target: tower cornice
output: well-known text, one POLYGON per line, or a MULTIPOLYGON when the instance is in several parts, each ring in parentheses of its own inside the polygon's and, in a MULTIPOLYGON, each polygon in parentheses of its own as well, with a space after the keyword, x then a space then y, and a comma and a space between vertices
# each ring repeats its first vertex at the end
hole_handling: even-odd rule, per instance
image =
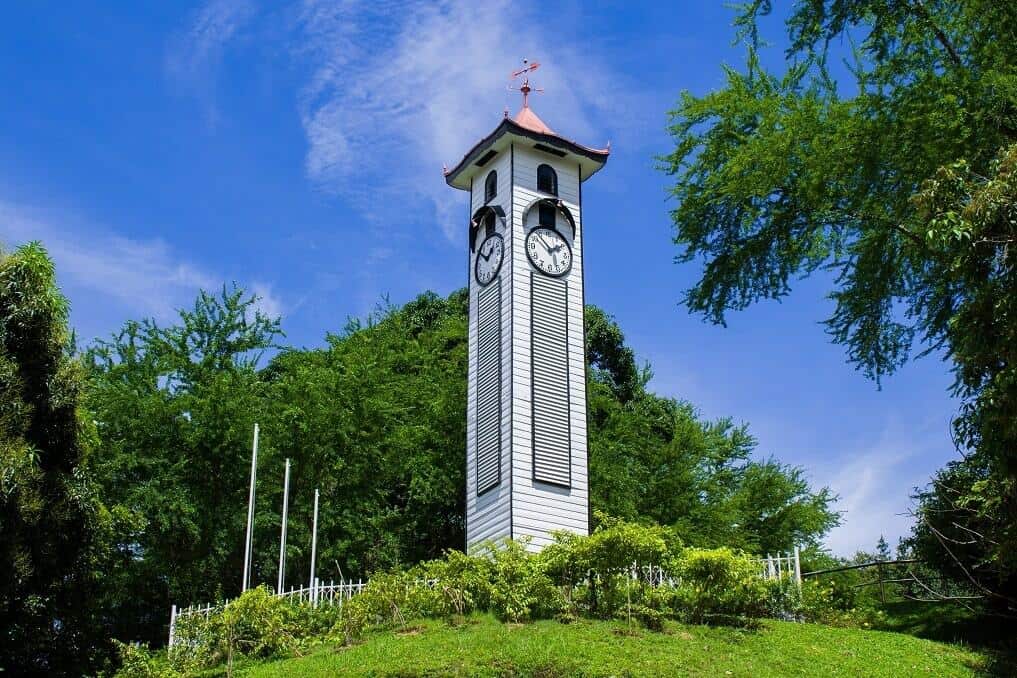
POLYGON ((565 138, 551 131, 528 107, 524 107, 516 119, 507 117, 488 135, 476 143, 454 167, 445 172, 445 179, 449 186, 463 190, 469 190, 471 176, 482 169, 491 158, 483 159, 492 150, 500 152, 503 146, 507 146, 508 137, 516 137, 520 139, 533 141, 537 149, 541 143, 564 157, 571 154, 577 158, 581 171, 580 178, 583 182, 604 166, 610 153, 610 148, 600 149, 591 148, 565 138), (534 119, 541 124, 531 123, 534 119), (522 113, 529 113, 525 118, 522 113))

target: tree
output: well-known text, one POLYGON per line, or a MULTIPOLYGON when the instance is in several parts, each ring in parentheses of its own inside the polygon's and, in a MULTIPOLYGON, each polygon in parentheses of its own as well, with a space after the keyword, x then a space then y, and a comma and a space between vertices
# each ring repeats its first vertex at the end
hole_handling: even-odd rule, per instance
POLYGON ((52 262, 38 243, 30 243, 10 253, 0 252, 0 573, 0 672, 80 675, 95 669, 108 649, 105 623, 96 604, 97 582, 106 561, 115 517, 101 504, 84 468, 93 433, 80 408, 81 365, 71 357, 71 337, 67 327, 68 305, 57 286, 52 262))
MULTIPOLYGON (((700 98, 684 93, 670 120, 676 149, 664 159, 664 169, 675 177, 673 217, 680 261, 704 260, 703 276, 683 297, 690 310, 722 324, 728 311, 790 292, 790 279, 830 270, 835 311, 825 322, 832 339, 846 347, 848 359, 877 382, 906 362, 917 345, 924 352, 940 352, 953 363, 962 408, 955 424, 955 441, 986 469, 985 483, 954 489, 996 512, 996 531, 983 535, 982 561, 993 563, 992 587, 1017 594, 1017 533, 1001 526, 1017 523, 1017 380, 1013 375, 1017 328, 1014 269, 1015 209, 1011 146, 1017 139, 1017 5, 989 0, 825 0, 796 2, 787 21, 787 70, 778 76, 765 70, 759 61, 759 18, 771 11, 769 0, 752 0, 741 7, 736 23, 749 51, 744 71, 726 70, 727 86, 700 98), (833 76, 838 58, 847 57, 848 84, 839 84, 833 76)), ((958 565, 976 573, 977 559, 958 565)), ((926 513, 921 523, 939 520, 926 513)))
POLYGON ((876 554, 880 560, 890 560, 891 556, 890 548, 883 535, 881 534, 877 543, 876 554))
POLYGON ((128 508, 140 520, 133 531, 120 535, 120 551, 127 555, 107 574, 105 590, 117 639, 162 642, 171 603, 209 601, 222 592, 235 596, 241 580, 251 437, 264 403, 258 364, 262 353, 271 348, 280 331, 278 321, 258 312, 255 299, 238 289, 224 290, 217 296, 201 292, 192 309, 180 311, 178 324, 163 327, 151 320, 129 323, 111 339, 97 341, 85 354, 88 376, 87 405, 95 420, 100 447, 91 464, 106 500, 128 508))

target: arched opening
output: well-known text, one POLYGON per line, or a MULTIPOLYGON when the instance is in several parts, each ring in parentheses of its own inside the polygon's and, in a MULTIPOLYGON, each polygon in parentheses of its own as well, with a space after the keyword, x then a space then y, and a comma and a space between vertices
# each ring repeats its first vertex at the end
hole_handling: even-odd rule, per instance
POLYGON ((577 229, 575 220, 571 212, 560 200, 552 198, 537 198, 527 205, 522 211, 524 222, 529 227, 533 227, 533 217, 530 212, 535 212, 537 226, 544 226, 551 227, 564 234, 566 229, 570 230, 572 237, 576 237, 577 229))
POLYGON ((476 211, 470 221, 469 234, 469 240, 471 252, 475 250, 477 236, 480 229, 484 229, 485 234, 489 234, 495 231, 499 223, 504 227, 506 215, 503 209, 498 205, 489 206, 485 205, 476 211))
POLYGON ((537 189, 542 192, 554 195, 558 195, 558 185, 556 172, 550 165, 542 164, 537 167, 537 189))
POLYGON ((540 226, 554 228, 556 220, 555 217, 556 209, 555 205, 545 202, 541 202, 538 207, 538 222, 540 226))
POLYGON ((487 176, 485 183, 485 195, 484 202, 486 203, 491 201, 497 194, 497 171, 491 171, 487 176))

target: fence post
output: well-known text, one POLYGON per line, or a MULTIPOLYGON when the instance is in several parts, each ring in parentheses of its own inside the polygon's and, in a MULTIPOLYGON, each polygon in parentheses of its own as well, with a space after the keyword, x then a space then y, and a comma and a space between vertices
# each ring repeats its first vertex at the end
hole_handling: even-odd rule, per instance
POLYGON ((802 579, 801 575, 800 560, 800 550, 797 544, 794 548, 794 574, 796 583, 800 589, 802 579))
POLYGON ((170 649, 174 645, 175 637, 175 626, 177 615, 177 607, 175 604, 171 606, 171 618, 169 628, 169 633, 168 646, 170 649))
POLYGON ((877 570, 879 581, 881 603, 885 604, 885 591, 884 586, 883 565, 883 561, 880 561, 877 566, 877 570))

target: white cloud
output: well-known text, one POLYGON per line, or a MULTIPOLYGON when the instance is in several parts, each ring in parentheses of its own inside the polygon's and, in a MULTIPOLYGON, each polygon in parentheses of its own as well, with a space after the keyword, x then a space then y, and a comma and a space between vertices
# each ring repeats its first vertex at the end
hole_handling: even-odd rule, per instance
POLYGON ((271 285, 261 282, 254 282, 249 287, 250 291, 258 297, 255 305, 263 313, 271 318, 281 317, 283 314, 283 304, 280 298, 275 294, 271 285))
POLYGON ((519 105, 518 94, 507 92, 508 74, 525 55, 544 62, 534 79, 549 92, 534 101, 534 108, 554 128, 593 145, 604 141, 595 130, 594 119, 614 107, 618 99, 606 96, 604 82, 618 78, 589 54, 579 54, 579 44, 570 45, 560 30, 532 18, 518 3, 502 1, 483 3, 448 0, 434 4, 394 3, 387 4, 307 2, 299 22, 301 36, 299 54, 313 65, 314 72, 300 99, 300 113, 309 146, 306 161, 307 176, 320 188, 348 196, 388 218, 384 205, 401 200, 403 206, 425 204, 433 208, 450 239, 459 234, 458 214, 441 174, 441 165, 455 163, 473 142, 491 130, 499 121, 498 93, 513 113, 519 105))
MULTIPOLYGON (((130 313, 165 320, 173 318, 178 308, 190 306, 199 288, 214 291, 223 286, 224 278, 180 257, 168 244, 159 239, 143 240, 126 238, 106 229, 96 227, 67 212, 16 205, 0 200, 0 238, 7 248, 32 240, 40 240, 56 264, 58 279, 74 305, 98 295, 103 305, 109 300, 121 303, 130 313)), ((268 284, 255 281, 249 283, 250 290, 262 297, 258 307, 272 316, 281 315, 283 306, 268 284)))
POLYGON ((840 498, 835 508, 844 512, 841 526, 834 529, 826 539, 826 544, 835 554, 848 556, 859 550, 872 550, 881 534, 893 548, 899 537, 909 535, 913 521, 908 514, 910 503, 908 495, 911 488, 925 485, 929 479, 928 464, 923 459, 943 457, 944 422, 912 422, 909 427, 899 422, 888 421, 878 438, 858 442, 856 449, 842 448, 835 452, 836 465, 831 464, 817 472, 816 486, 828 485, 840 498))
POLYGON ((405 0, 305 0, 295 12, 265 10, 259 14, 249 0, 213 0, 196 12, 169 51, 166 68, 172 77, 201 93, 213 85, 215 74, 228 49, 243 36, 258 35, 268 43, 279 39, 278 23, 288 23, 291 30, 286 48, 306 74, 296 102, 307 144, 305 172, 317 189, 342 196, 374 224, 387 226, 424 207, 451 240, 461 237, 461 207, 466 200, 443 184, 442 164, 453 165, 472 144, 499 123, 502 103, 515 113, 520 95, 507 91, 508 75, 526 57, 542 62, 534 83, 547 89, 547 96, 535 96, 534 108, 551 127, 569 137, 597 146, 625 128, 641 109, 639 96, 626 78, 584 48, 581 31, 562 32, 560 22, 542 21, 520 3, 505 0, 416 2, 405 0))
POLYGON ((195 95, 205 104, 209 126, 215 126, 218 116, 214 95, 214 78, 229 43, 236 38, 239 32, 254 16, 256 7, 250 0, 213 0, 194 12, 187 23, 186 29, 172 38, 166 51, 165 66, 167 74, 173 82, 195 95))

